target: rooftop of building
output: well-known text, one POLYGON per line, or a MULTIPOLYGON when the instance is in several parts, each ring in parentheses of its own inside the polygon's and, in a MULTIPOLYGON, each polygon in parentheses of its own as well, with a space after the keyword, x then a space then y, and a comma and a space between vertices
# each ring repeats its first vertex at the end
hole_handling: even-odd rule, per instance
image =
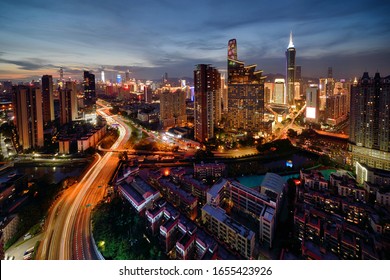
POLYGON ((390 178, 390 171, 376 168, 371 167, 365 164, 360 164, 369 171, 373 172, 376 175, 383 177, 390 178))
POLYGON ((338 170, 335 172, 331 172, 329 176, 331 180, 332 179, 344 182, 355 182, 355 179, 349 172, 345 171, 338 170))
POLYGON ((178 224, 178 220, 168 219, 166 222, 161 225, 161 227, 166 229, 166 231, 169 231, 174 228, 174 226, 178 224))
POLYGON ((226 213, 222 208, 218 207, 211 206, 210 204, 207 204, 203 206, 202 211, 206 212, 214 218, 221 222, 221 223, 226 224, 229 228, 233 229, 236 233, 244 237, 249 240, 253 238, 254 238, 255 233, 244 226, 238 223, 226 214, 226 213))
POLYGON ((171 191, 177 195, 186 202, 190 204, 195 203, 193 202, 197 201, 197 198, 182 189, 167 179, 160 179, 158 180, 161 185, 168 188, 171 191))
POLYGON ((210 248, 212 250, 216 248, 217 242, 212 236, 208 234, 203 230, 199 228, 196 233, 196 242, 206 249, 206 248, 210 248))
POLYGON ((203 190, 201 191, 206 191, 210 188, 209 187, 200 181, 192 177, 192 175, 185 175, 181 178, 184 180, 182 181, 190 184, 198 189, 203 190))
POLYGON ((165 215, 169 216, 171 219, 175 219, 175 221, 178 217, 179 219, 180 213, 175 207, 170 204, 171 203, 166 202, 165 206, 164 207, 164 211, 165 215))
POLYGON ((261 193, 254 189, 250 188, 247 187, 243 185, 236 181, 229 181, 230 186, 236 187, 236 188, 240 189, 240 190, 252 195, 264 201, 269 202, 270 202, 270 198, 266 195, 261 193))
POLYGON ((327 252, 326 250, 321 250, 321 248, 319 246, 312 242, 307 240, 306 239, 303 245, 303 246, 306 250, 306 254, 311 257, 315 259, 328 260, 339 260, 338 256, 331 252, 327 252))
POLYGON ((188 248, 194 239, 195 237, 187 233, 183 235, 177 242, 179 244, 185 249, 188 248))
POLYGON ((145 211, 148 213, 146 214, 152 217, 154 217, 158 215, 159 214, 165 210, 163 209, 165 208, 161 207, 155 206, 157 207, 154 207, 145 211))
POLYGON ((125 192, 132 197, 137 204, 141 204, 142 203, 150 196, 159 192, 144 181, 139 177, 135 177, 129 176, 126 181, 121 181, 120 186, 124 192, 125 192))
POLYGON ((222 178, 221 178, 208 190, 208 194, 212 196, 213 197, 217 197, 220 192, 226 185, 228 181, 226 179, 222 178))
POLYGON ((285 183, 284 179, 280 175, 273 173, 266 173, 266 174, 261 184, 261 187, 267 188, 280 195, 284 189, 285 183))
POLYGON ((138 205, 140 205, 145 202, 145 198, 130 184, 127 183, 127 182, 123 182, 125 183, 120 184, 120 189, 126 194, 130 197, 131 197, 134 202, 138 205))
POLYGON ((184 232, 188 233, 192 235, 193 234, 197 231, 197 227, 195 223, 186 217, 184 216, 180 216, 179 221, 179 225, 178 225, 180 229, 184 232))
POLYGON ((159 192, 151 186, 139 177, 132 177, 134 178, 131 183, 131 184, 141 195, 145 197, 157 192, 159 192))

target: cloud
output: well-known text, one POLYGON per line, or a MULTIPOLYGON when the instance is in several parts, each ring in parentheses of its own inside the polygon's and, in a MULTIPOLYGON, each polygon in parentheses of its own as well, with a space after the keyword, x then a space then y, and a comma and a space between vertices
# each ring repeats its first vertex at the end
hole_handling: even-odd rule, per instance
POLYGON ((8 12, 0 18, 0 37, 4 39, 0 56, 0 62, 15 65, 22 71, 50 70, 50 66, 57 72, 61 64, 69 75, 81 75, 83 68, 99 69, 102 65, 108 67, 107 71, 124 71, 128 69, 141 78, 160 77, 161 73, 168 72, 174 75, 192 75, 194 65, 201 63, 210 63, 218 67, 226 68, 226 55, 227 41, 232 38, 238 38, 239 58, 249 63, 257 63, 261 69, 283 72, 285 65, 284 56, 290 30, 294 32, 294 42, 297 49, 297 61, 316 61, 307 64, 307 68, 317 69, 329 59, 335 57, 352 65, 351 58, 357 59, 359 55, 369 55, 372 59, 363 61, 371 66, 377 59, 383 55, 390 44, 390 17, 386 14, 390 9, 390 2, 379 0, 356 0, 353 4, 332 0, 260 1, 246 0, 238 1, 208 0, 199 0, 195 2, 172 0, 119 1, 92 0, 80 1, 72 0, 57 2, 46 0, 1 0, 0 9, 8 12))
POLYGON ((42 69, 55 67, 54 65, 50 64, 44 64, 42 60, 38 59, 22 60, 12 60, 0 58, 0 63, 8 64, 12 64, 18 66, 18 68, 22 69, 23 70, 38 70, 42 69))

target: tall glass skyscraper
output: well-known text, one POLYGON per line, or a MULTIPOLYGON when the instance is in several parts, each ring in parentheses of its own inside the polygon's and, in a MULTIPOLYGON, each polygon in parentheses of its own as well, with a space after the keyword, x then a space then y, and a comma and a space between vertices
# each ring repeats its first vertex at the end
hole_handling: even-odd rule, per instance
POLYGON ((292 31, 290 34, 290 41, 288 47, 286 51, 286 84, 287 104, 290 106, 294 105, 294 97, 295 69, 295 62, 296 50, 294 46, 292 36, 292 31))
POLYGON ((95 79, 95 75, 91 73, 88 71, 84 71, 84 105, 88 107, 95 105, 96 101, 96 94, 95 79))
POLYGON ((245 66, 244 62, 237 60, 237 44, 235 39, 231 39, 228 44, 228 128, 234 130, 241 130, 254 133, 258 133, 262 131, 262 127, 264 115, 264 76, 262 76, 262 70, 256 70, 256 65, 245 66))
POLYGON ((54 107, 53 86, 53 79, 51 75, 43 75, 42 78, 42 88, 43 108, 43 121, 45 125, 50 122, 55 120, 54 107))

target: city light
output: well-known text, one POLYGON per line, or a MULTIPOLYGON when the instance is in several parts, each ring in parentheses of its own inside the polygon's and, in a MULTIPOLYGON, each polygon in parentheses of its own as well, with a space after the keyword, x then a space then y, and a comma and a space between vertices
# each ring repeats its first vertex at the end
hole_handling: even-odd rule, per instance
POLYGON ((315 119, 316 117, 316 108, 314 107, 306 107, 306 118, 311 119, 315 119))
MULTIPOLYGON (((17 10, 7 6, 16 20, 4 30, 5 45, 0 63, 10 65, 1 71, 0 94, 0 193, 3 222, 0 226, 6 259, 69 260, 139 259, 206 260, 360 260, 389 258, 387 239, 390 215, 390 150, 389 115, 390 73, 371 72, 372 65, 387 72, 385 45, 374 38, 373 28, 359 28, 359 34, 350 31, 337 14, 331 22, 351 37, 341 41, 327 38, 340 30, 330 32, 328 13, 316 17, 316 21, 291 22, 295 32, 275 22, 262 28, 261 18, 252 22, 256 28, 252 30, 241 21, 260 8, 259 4, 235 5, 235 11, 225 10, 227 5, 220 5, 207 20, 196 11, 205 8, 201 2, 190 17, 167 10, 166 5, 145 9, 141 2, 132 3, 135 12, 124 18, 116 5, 94 19, 82 11, 72 16, 72 26, 81 26, 94 36, 69 36, 66 28, 57 29, 46 22, 53 5, 42 8, 39 29, 33 21, 20 28, 27 18, 37 17, 26 5, 17 10), (40 31, 42 42, 54 42, 50 49, 42 44, 39 54, 28 36, 21 36, 32 28, 40 31), (224 32, 243 39, 224 39, 208 32, 221 30, 221 23, 225 23, 224 32), (135 34, 118 37, 117 26, 125 26, 135 34), (315 33, 311 38, 301 26, 309 23, 315 33), (31 56, 20 56, 20 50, 28 46, 31 56), (107 32, 91 32, 90 25, 101 31, 101 23, 107 32), (367 54, 367 44, 380 46, 367 54), (138 11, 155 11, 152 22, 149 15, 138 11), (23 242, 14 242, 18 236, 27 237, 23 242), (190 29, 192 39, 182 37, 190 29), (317 46, 333 46, 325 52, 317 46), (170 22, 176 18, 180 20, 173 27, 170 22), (165 16, 164 24, 160 24, 160 14, 165 16), (197 30, 202 32, 201 41, 196 35, 197 30), (60 42, 65 48, 55 48, 60 42), (114 29, 111 22, 119 23, 114 29)), ((372 17, 383 23, 387 17, 373 5, 374 9, 367 9, 366 25, 373 26, 372 17)), ((312 8, 299 10, 293 5, 284 5, 292 15, 312 15, 312 8)), ((232 276, 238 266, 221 269, 215 264, 215 276, 232 276)), ((285 18, 272 2, 267 7, 275 18, 285 18)), ((351 25, 355 29, 361 22, 360 18, 353 19, 357 9, 351 6, 351 25)), ((63 15, 73 9, 63 9, 56 21, 69 24, 63 15)), ((93 13, 100 3, 88 7, 93 13)))

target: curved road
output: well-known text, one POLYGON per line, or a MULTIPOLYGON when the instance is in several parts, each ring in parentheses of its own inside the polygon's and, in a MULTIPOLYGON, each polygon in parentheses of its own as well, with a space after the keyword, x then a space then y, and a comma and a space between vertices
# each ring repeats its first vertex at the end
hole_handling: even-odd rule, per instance
MULTIPOLYGON (((50 210, 46 220, 44 237, 41 242, 37 255, 37 259, 62 260, 83 260, 100 259, 92 241, 91 217, 91 213, 94 206, 101 201, 105 193, 105 189, 119 162, 118 156, 112 152, 108 152, 102 158, 99 154, 94 164, 90 166, 83 177, 80 182, 64 191, 63 195, 54 203, 50 210)), ((121 148, 128 140, 131 134, 131 129, 118 119, 114 121, 119 124, 120 135, 111 148, 115 149, 121 148)), ((103 108, 97 111, 107 119, 113 118, 104 112, 108 108, 100 103, 103 108)))

